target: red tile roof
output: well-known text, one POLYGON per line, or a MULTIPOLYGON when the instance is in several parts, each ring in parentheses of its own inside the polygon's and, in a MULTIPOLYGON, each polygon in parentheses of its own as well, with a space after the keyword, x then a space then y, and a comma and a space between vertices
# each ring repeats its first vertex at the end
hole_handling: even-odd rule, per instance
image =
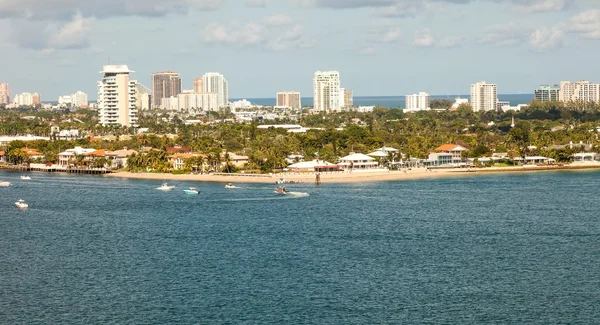
POLYGON ((436 151, 448 151, 463 150, 467 150, 464 147, 456 144, 444 144, 436 149, 436 151), (458 148, 456 147, 462 147, 460 148, 456 149, 458 148))

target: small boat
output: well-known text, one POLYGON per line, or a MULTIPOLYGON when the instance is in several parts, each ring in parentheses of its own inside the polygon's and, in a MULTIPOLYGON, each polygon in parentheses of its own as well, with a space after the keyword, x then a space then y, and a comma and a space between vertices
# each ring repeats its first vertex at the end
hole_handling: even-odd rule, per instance
POLYGON ((286 179, 281 178, 275 182, 277 183, 275 184, 286 184, 289 182, 285 180, 286 179))
POLYGON ((183 190, 185 194, 192 195, 198 195, 200 193, 196 188, 192 187, 188 188, 190 189, 183 190))
POLYGON ((231 183, 227 183, 225 186, 225 188, 229 189, 233 189, 237 188, 236 186, 231 183))
POLYGON ((27 203, 26 204, 24 200, 20 199, 14 204, 20 209, 24 209, 28 208, 28 204, 27 203))
POLYGON ((21 180, 31 180, 30 176, 26 175, 22 175, 21 177, 20 175, 21 180))
POLYGON ((172 190, 176 187, 174 186, 168 186, 168 184, 167 183, 163 183, 161 186, 156 188, 158 190, 167 191, 172 190))
POLYGON ((282 186, 275 188, 275 193, 282 195, 284 195, 288 194, 288 192, 286 188, 284 187, 286 186, 282 186))
POLYGON ((10 182, 6 181, 0 181, 0 187, 10 187, 12 184, 10 182))

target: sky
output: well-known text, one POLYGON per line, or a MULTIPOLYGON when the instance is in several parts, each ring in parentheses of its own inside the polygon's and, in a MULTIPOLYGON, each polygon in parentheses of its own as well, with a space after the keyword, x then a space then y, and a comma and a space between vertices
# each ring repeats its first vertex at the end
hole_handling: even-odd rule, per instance
POLYGON ((312 77, 316 70, 339 70, 342 87, 354 90, 355 96, 398 96, 424 91, 437 95, 469 93, 471 84, 481 80, 498 85, 498 92, 503 94, 530 93, 541 84, 556 84, 563 80, 587 80, 600 82, 600 65, 596 63, 600 48, 600 1, 594 0, 101 0, 0 0, 0 82, 8 82, 14 93, 39 92, 43 101, 55 101, 60 96, 81 90, 96 98, 96 84, 104 64, 127 64, 134 72, 131 77, 150 87, 152 72, 173 70, 181 73, 184 89, 193 89, 193 80, 206 72, 222 72, 228 80, 230 98, 275 97, 275 92, 288 90, 299 91, 305 96, 312 97, 312 77))

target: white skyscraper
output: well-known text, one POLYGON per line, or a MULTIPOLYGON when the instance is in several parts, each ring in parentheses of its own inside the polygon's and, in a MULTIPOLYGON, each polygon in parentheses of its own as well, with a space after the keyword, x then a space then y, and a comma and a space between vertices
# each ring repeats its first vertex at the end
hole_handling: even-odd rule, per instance
POLYGON ((497 106, 497 88, 496 84, 488 84, 484 81, 482 81, 471 85, 471 99, 470 101, 474 112, 483 111, 491 111, 496 110, 497 106))
POLYGON ((217 93, 217 102, 218 108, 223 108, 227 107, 229 102, 228 91, 228 83, 222 74, 218 73, 211 72, 203 75, 202 80, 203 93, 217 93))
POLYGON ((37 93, 31 94, 33 93, 23 93, 15 95, 13 102, 17 107, 22 106, 33 106, 38 103, 36 103, 36 94, 39 98, 39 96, 37 93))
POLYGON ((425 110, 430 110, 430 95, 425 92, 420 92, 419 94, 407 95, 405 97, 406 107, 404 111, 407 112, 413 112, 425 110))
POLYGON ((580 80, 573 83, 569 81, 561 81, 560 85, 559 96, 559 100, 566 103, 571 101, 578 102, 600 102, 600 84, 593 84, 588 81, 584 80, 580 80))
POLYGON ((338 71, 317 71, 314 75, 313 83, 314 93, 314 106, 313 110, 317 112, 325 112, 340 111, 342 101, 340 97, 345 95, 340 92, 340 79, 338 71))
POLYGON ((72 97, 73 106, 76 107, 87 106, 88 104, 88 95, 85 93, 81 91, 77 91, 76 93, 72 94, 71 99, 72 97))
POLYGON ((137 81, 130 80, 130 73, 134 72, 128 69, 127 65, 108 65, 103 67, 103 71, 99 72, 103 74, 103 79, 98 82, 98 111, 101 124, 105 126, 110 125, 133 126, 137 126, 136 90, 137 81))

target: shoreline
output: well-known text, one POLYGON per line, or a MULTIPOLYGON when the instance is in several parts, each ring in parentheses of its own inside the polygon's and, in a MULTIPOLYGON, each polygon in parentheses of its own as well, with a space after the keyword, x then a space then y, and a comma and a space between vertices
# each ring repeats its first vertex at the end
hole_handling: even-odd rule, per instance
MULTIPOLYGON (((410 170, 383 172, 365 172, 321 173, 321 183, 347 183, 370 182, 401 181, 424 179, 430 179, 498 174, 508 174, 542 172, 571 171, 600 170, 600 164, 578 164, 564 166, 494 167, 482 169, 473 169, 469 170, 463 169, 429 170, 425 168, 418 168, 410 170)), ((232 175, 216 175, 208 174, 200 175, 184 174, 178 175, 162 173, 143 173, 117 172, 103 175, 103 177, 112 177, 134 179, 169 181, 188 181, 222 183, 248 183, 275 184, 281 177, 287 181, 309 184, 315 182, 315 173, 300 174, 288 173, 256 176, 238 174, 232 175)))

